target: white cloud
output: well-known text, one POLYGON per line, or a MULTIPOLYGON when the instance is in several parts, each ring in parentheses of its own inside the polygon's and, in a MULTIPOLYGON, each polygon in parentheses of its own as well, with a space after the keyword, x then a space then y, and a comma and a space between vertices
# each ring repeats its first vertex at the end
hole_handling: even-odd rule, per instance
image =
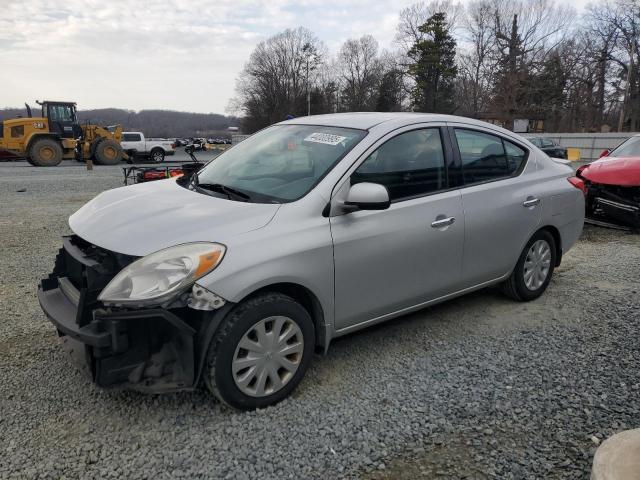
POLYGON ((229 99, 233 96, 236 76, 258 42, 288 27, 304 26, 313 31, 334 51, 348 38, 371 34, 386 48, 391 47, 400 8, 413 2, 409 0, 298 0, 172 0, 67 0, 63 2, 47 0, 0 0, 0 87, 3 92, 3 102, 8 106, 17 106, 37 98, 69 99, 77 101, 80 108, 119 107, 133 109, 156 108, 223 113, 229 99))

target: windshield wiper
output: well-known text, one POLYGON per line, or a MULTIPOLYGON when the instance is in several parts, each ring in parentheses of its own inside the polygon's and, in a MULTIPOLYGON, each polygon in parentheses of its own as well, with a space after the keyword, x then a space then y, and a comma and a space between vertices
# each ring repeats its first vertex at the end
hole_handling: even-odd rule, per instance
POLYGON ((222 184, 214 183, 204 183, 194 182, 196 186, 202 189, 210 190, 221 193, 227 195, 229 199, 233 199, 245 201, 249 201, 251 197, 247 194, 231 187, 222 184))

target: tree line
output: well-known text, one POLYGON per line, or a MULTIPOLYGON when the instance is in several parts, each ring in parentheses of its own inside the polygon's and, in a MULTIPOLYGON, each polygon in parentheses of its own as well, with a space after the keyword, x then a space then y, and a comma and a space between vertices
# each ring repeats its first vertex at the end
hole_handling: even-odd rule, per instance
POLYGON ((529 119, 531 130, 589 132, 612 130, 640 131, 640 0, 601 0, 588 6, 580 15, 565 2, 552 0, 474 0, 464 5, 453 0, 434 0, 414 4, 400 11, 393 49, 381 49, 373 35, 346 40, 336 54, 330 54, 325 44, 311 31, 302 27, 283 31, 258 44, 237 79, 236 95, 227 109, 241 116, 244 130, 252 132, 290 116, 351 111, 413 111, 454 114, 483 119, 513 129, 515 119, 529 119))
MULTIPOLYGON (((78 110, 77 115, 80 123, 88 122, 94 124, 105 126, 120 124, 127 131, 142 131, 146 136, 151 137, 171 138, 176 137, 212 137, 228 136, 228 127, 239 126, 238 118, 217 114, 206 114, 165 110, 142 110, 138 112, 122 109, 106 108, 91 110, 78 110)), ((0 110, 0 120, 27 116, 26 109, 9 108, 0 110)), ((40 116, 40 109, 32 106, 34 116, 40 116)))

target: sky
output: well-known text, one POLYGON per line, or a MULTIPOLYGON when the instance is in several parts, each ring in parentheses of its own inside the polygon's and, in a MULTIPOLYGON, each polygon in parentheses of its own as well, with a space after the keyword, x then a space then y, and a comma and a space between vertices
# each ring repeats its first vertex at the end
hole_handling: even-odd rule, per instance
MULTIPOLYGON (((399 11, 416 0, 143 0, 0 0, 0 107, 16 107, 40 99, 77 101, 79 109, 115 107, 133 110, 160 109, 224 114, 229 101, 234 96, 235 80, 257 43, 285 29, 303 26, 313 31, 334 54, 346 39, 372 34, 383 48, 392 48, 399 11)), ((588 0, 576 0, 569 2, 581 9, 588 0)))

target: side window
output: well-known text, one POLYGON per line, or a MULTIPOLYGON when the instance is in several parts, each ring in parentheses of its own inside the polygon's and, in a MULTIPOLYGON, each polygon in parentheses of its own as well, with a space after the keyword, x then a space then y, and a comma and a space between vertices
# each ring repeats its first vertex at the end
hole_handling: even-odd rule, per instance
POLYGON ((350 180, 352 185, 363 182, 379 183, 387 187, 392 201, 425 194, 446 188, 446 175, 444 153, 439 128, 428 128, 403 133, 389 140, 372 153, 358 168, 352 175, 350 180))
POLYGON ((517 172, 526 157, 526 151, 512 143, 497 136, 478 131, 463 129, 454 129, 460 153, 465 184, 479 183, 508 177, 517 172))
POLYGON ((123 141, 131 142, 134 141, 139 141, 141 140, 141 136, 138 134, 123 134, 123 141))
POLYGON ((508 141, 503 140, 506 152, 507 158, 507 162, 509 175, 512 175, 519 171, 522 165, 526 159, 526 151, 520 147, 508 141))

